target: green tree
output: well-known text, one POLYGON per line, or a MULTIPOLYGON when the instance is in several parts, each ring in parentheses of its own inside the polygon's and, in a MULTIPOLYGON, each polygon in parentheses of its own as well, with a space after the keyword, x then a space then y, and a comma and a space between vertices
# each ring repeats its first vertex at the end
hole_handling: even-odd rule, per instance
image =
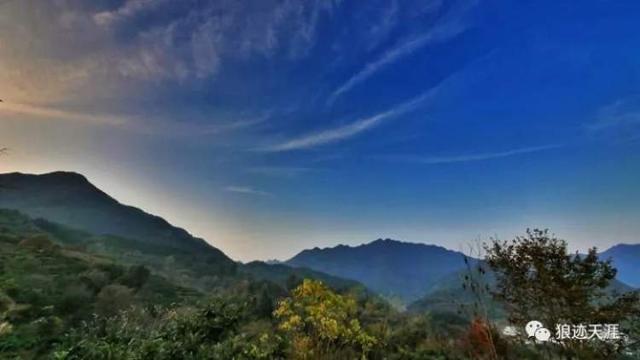
POLYGON ((66 287, 56 306, 58 311, 62 314, 72 314, 78 312, 91 304, 94 295, 84 284, 80 283, 78 284, 73 284, 66 287))
MULTIPOLYGON (((494 240, 485 246, 487 263, 496 274, 497 286, 494 296, 505 305, 510 323, 523 327, 528 321, 538 320, 555 332, 555 324, 592 324, 627 323, 638 319, 640 312, 638 294, 634 292, 618 295, 611 291, 609 287, 616 274, 616 270, 608 260, 599 260, 595 247, 583 255, 568 253, 566 241, 558 239, 546 230, 533 229, 509 242, 494 240)), ((581 353, 581 358, 609 356, 614 352, 622 352, 622 343, 593 342, 580 344, 569 342, 564 342, 564 356, 576 356, 578 348, 591 351, 581 353)))
POLYGON ((223 360, 232 359, 239 360, 280 359, 284 357, 282 350, 284 343, 270 328, 263 328, 258 326, 254 332, 242 327, 247 325, 246 303, 243 299, 227 298, 213 298, 204 305, 193 308, 157 309, 152 312, 139 308, 131 308, 108 319, 98 318, 73 330, 63 340, 54 352, 54 358, 70 360, 91 359, 101 360, 124 359, 187 360, 223 360))
POLYGON ((133 302, 133 290, 125 286, 117 284, 106 285, 98 294, 95 305, 97 313, 106 317, 113 316, 119 312, 125 310, 131 306, 133 302))
POLYGON ((150 272, 145 266, 141 265, 137 265, 130 267, 120 280, 122 284, 128 287, 138 289, 142 287, 146 282, 150 276, 150 272))

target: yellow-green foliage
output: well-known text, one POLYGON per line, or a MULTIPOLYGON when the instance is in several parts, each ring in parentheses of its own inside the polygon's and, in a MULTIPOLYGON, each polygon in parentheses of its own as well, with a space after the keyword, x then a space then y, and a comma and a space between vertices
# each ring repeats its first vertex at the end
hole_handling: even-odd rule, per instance
POLYGON ((293 290, 291 296, 279 302, 274 314, 279 321, 279 329, 287 333, 292 343, 292 357, 304 359, 325 358, 329 354, 342 350, 357 352, 363 359, 371 349, 377 343, 377 339, 364 331, 356 317, 357 311, 357 304, 354 298, 337 294, 332 291, 320 281, 305 279, 303 283, 293 290))

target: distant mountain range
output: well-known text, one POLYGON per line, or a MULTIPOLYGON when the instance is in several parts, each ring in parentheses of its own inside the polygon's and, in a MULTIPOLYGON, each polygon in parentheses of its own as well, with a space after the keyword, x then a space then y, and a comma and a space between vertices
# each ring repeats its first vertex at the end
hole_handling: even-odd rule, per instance
POLYGON ((133 263, 142 263, 160 271, 165 267, 164 262, 178 263, 178 268, 189 272, 191 277, 223 276, 236 278, 246 276, 258 280, 266 280, 285 288, 292 281, 299 281, 304 278, 318 279, 337 289, 363 287, 357 281, 340 278, 306 268, 300 269, 278 264, 270 264, 257 261, 244 265, 235 262, 218 249, 210 245, 202 239, 194 237, 185 230, 172 225, 162 218, 147 213, 137 208, 122 204, 93 185, 82 175, 71 172, 55 172, 37 175, 16 173, 0 174, 0 209, 12 209, 29 216, 38 227, 66 241, 91 248, 96 251, 133 263))
MULTIPOLYGON (((342 245, 331 248, 305 250, 283 263, 269 262, 236 263, 222 252, 201 239, 192 236, 183 229, 173 226, 163 219, 131 206, 123 205, 90 183, 84 176, 69 172, 55 172, 50 174, 32 175, 18 173, 0 174, 0 208, 17 210, 36 220, 38 226, 53 234, 59 233, 61 238, 92 239, 90 245, 113 254, 121 254, 133 262, 144 262, 162 271, 167 261, 178 261, 184 270, 200 276, 217 274, 225 276, 240 273, 258 280, 266 280, 285 287, 293 280, 309 277, 323 280, 335 288, 351 288, 363 285, 381 295, 409 304, 418 300, 420 304, 446 304, 452 296, 456 296, 461 271, 465 268, 462 253, 438 246, 381 239, 355 247, 342 245), (92 238, 85 234, 75 235, 70 228, 97 235, 92 238)), ((600 253, 602 258, 611 258, 618 271, 618 280, 635 288, 640 287, 640 245, 620 244, 600 253)), ((469 259, 473 265, 479 260, 469 259)))
POLYGON ((618 244, 599 254, 600 259, 611 259, 618 271, 617 275, 617 279, 626 284, 636 288, 640 288, 640 244, 618 244))
POLYGON ((379 239, 370 243, 354 247, 342 245, 331 248, 321 249, 317 248, 303 251, 286 262, 287 265, 309 268, 336 276, 357 280, 372 290, 387 297, 397 297, 406 303, 416 300, 438 287, 438 283, 452 273, 458 272, 465 267, 463 253, 446 249, 440 246, 402 242, 388 239, 379 239))
MULTIPOLYGON (((317 248, 303 251, 285 263, 292 266, 302 266, 339 277, 356 280, 385 297, 397 297, 407 305, 418 300, 424 304, 436 302, 442 304, 453 296, 459 296, 458 290, 461 286, 460 277, 461 271, 465 268, 462 253, 445 249, 439 246, 402 242, 388 239, 384 240, 379 239, 368 244, 353 247, 341 245, 331 248, 321 249, 317 248)), ((618 270, 617 280, 634 288, 640 287, 640 244, 635 245, 617 245, 600 254, 603 259, 611 258, 613 264, 618 270)), ((478 259, 468 259, 475 264, 478 259)))
MULTIPOLYGON (((497 280, 494 272, 490 270, 485 261, 479 261, 471 271, 464 270, 457 273, 453 273, 440 281, 438 285, 420 299, 409 304, 406 309, 410 312, 419 313, 429 312, 436 313, 456 313, 461 310, 469 316, 468 311, 473 309, 476 303, 478 303, 478 297, 482 300, 482 304, 489 317, 495 319, 500 319, 505 317, 505 310, 502 305, 491 296, 491 292, 496 291, 497 280), (485 289, 477 293, 472 292, 468 286, 463 287, 463 278, 470 274, 473 276, 476 284, 485 289), (478 267, 483 268, 483 274, 478 273, 478 267)), ((617 279, 613 279, 609 284, 606 290, 612 293, 621 294, 632 290, 635 288, 617 279)))

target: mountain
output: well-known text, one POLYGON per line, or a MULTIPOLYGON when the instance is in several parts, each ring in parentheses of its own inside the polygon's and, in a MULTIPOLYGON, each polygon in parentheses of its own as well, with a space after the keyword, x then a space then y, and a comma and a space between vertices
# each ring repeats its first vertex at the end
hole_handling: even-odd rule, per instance
POLYGON ((212 261, 233 267, 235 263, 223 253, 203 240, 192 236, 185 230, 171 225, 163 218, 149 214, 137 208, 123 205, 93 185, 82 175, 71 172, 55 172, 41 175, 35 175, 18 173, 0 174, 0 208, 14 209, 26 214, 33 218, 41 218, 99 235, 107 234, 126 238, 153 245, 185 251, 205 253, 212 261))
MULTIPOLYGON (((496 291, 497 282, 496 275, 484 261, 478 261, 471 272, 465 270, 451 274, 440 280, 432 290, 420 299, 408 305, 407 310, 414 313, 432 312, 437 313, 455 313, 460 310, 471 309, 478 301, 478 295, 490 318, 502 320, 505 316, 505 311, 502 305, 493 299, 489 292, 496 291), (464 277, 469 274, 473 275, 482 290, 477 293, 473 293, 468 286, 463 287, 464 277), (477 267, 482 267, 483 271, 482 275, 478 272, 477 267)), ((620 294, 632 291, 637 288, 640 281, 638 266, 640 262, 640 245, 617 245, 598 255, 601 260, 611 259, 618 272, 617 276, 609 284, 606 291, 612 294, 620 294)))
MULTIPOLYGON (((449 313, 450 314, 457 314, 463 317, 471 317, 476 305, 480 306, 479 311, 485 312, 488 317, 495 320, 504 318, 505 316, 503 307, 498 302, 494 301, 488 290, 494 291, 496 282, 495 276, 490 270, 481 276, 475 268, 470 272, 466 270, 451 274, 439 282, 438 286, 423 297, 407 306, 407 311, 413 313, 423 313, 427 312, 435 314, 449 313), (464 276, 469 274, 473 274, 476 283, 481 287, 480 291, 474 292, 467 286, 463 288, 464 276)), ((487 266, 483 263, 482 268, 487 270, 487 266)))
MULTIPOLYGON (((408 305, 407 310, 412 313, 422 313, 429 312, 435 314, 450 313, 465 317, 472 317, 477 306, 481 306, 480 311, 486 312, 488 317, 495 320, 502 320, 506 318, 505 309, 501 303, 493 298, 491 293, 497 291, 497 279, 495 274, 484 261, 479 261, 471 271, 465 270, 451 274, 440 280, 438 284, 428 293, 420 299, 408 305), (471 291, 470 286, 464 286, 464 277, 471 274, 480 290, 476 292, 471 291), (478 267, 482 267, 483 273, 479 273, 478 267)), ((635 289, 617 279, 612 279, 605 291, 611 294, 622 294, 635 289)))
POLYGON ((599 257, 603 259, 611 259, 613 264, 618 269, 617 279, 626 284, 636 288, 640 288, 640 244, 618 244, 599 254, 599 257))
POLYGON ((293 267, 283 264, 277 264, 259 261, 253 261, 242 266, 241 271, 249 275, 253 278, 259 280, 266 280, 286 288, 291 288, 303 279, 308 278, 319 280, 334 289, 342 291, 355 288, 364 287, 356 281, 342 278, 334 276, 321 272, 302 267, 293 267))
POLYGON ((44 355, 75 326, 92 320, 98 314, 111 316, 132 306, 158 309, 179 304, 186 307, 204 299, 204 294, 163 277, 155 273, 150 273, 147 268, 123 263, 114 258, 91 252, 69 243, 76 243, 80 236, 78 232, 68 231, 73 239, 62 237, 62 233, 53 234, 40 227, 39 223, 17 211, 0 209, 0 327, 4 330, 0 336, 0 359, 34 359, 54 357, 44 355))
POLYGON ((370 243, 354 247, 341 245, 332 248, 304 250, 286 262, 289 266, 305 267, 343 278, 356 280, 382 295, 389 297, 397 297, 406 303, 419 299, 427 293, 438 286, 439 281, 447 276, 464 268, 463 253, 449 250, 439 246, 378 239, 370 243))
POLYGON ((306 268, 296 268, 284 265, 255 262, 244 265, 234 262, 222 252, 201 239, 191 236, 187 231, 173 226, 160 217, 152 215, 134 207, 123 205, 93 185, 82 175, 70 172, 56 172, 48 174, 35 175, 16 173, 0 174, 0 212, 9 209, 27 215, 27 219, 38 227, 39 231, 44 231, 67 245, 77 246, 93 253, 114 258, 125 264, 146 266, 170 280, 203 291, 216 291, 234 286, 246 277, 261 281, 269 281, 286 289, 287 282, 307 278, 319 279, 335 289, 362 287, 357 281, 343 279, 306 268))

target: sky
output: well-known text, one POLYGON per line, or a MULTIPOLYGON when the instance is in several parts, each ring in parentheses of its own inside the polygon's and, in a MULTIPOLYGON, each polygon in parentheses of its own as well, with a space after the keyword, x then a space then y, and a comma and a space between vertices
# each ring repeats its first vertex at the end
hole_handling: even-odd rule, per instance
POLYGON ((530 227, 548 228, 577 250, 640 242, 640 37, 639 1, 567 1, 429 0, 425 1, 237 0, 208 1, 198 0, 1 0, 0 15, 0 148, 9 148, 0 158, 0 172, 42 173, 59 170, 76 171, 120 201, 161 216, 203 238, 236 260, 287 259, 305 248, 361 244, 380 238, 436 244, 461 251, 471 242, 495 236, 506 240, 530 227))

